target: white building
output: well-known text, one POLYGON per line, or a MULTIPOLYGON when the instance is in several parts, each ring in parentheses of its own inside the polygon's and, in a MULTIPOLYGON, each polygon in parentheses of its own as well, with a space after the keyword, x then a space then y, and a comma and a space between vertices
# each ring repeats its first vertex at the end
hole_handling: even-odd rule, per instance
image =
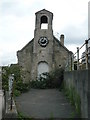
POLYGON ((0 65, 0 90, 2 90, 2 67, 0 65))
POLYGON ((3 93, 2 92, 2 77, 1 72, 2 74, 2 68, 0 66, 0 120, 2 119, 2 97, 3 93))
MULTIPOLYGON (((90 0, 88 3, 88 38, 90 38, 90 0)), ((89 42, 89 48, 90 46, 90 40, 89 42)))
MULTIPOLYGON (((88 3, 88 40, 90 37, 90 0, 88 3)), ((86 53, 84 51, 82 54, 83 59, 82 57, 82 63, 85 64, 86 62, 86 53)), ((89 47, 88 50, 88 62, 90 65, 90 40, 87 42, 89 42, 88 47, 89 47)))

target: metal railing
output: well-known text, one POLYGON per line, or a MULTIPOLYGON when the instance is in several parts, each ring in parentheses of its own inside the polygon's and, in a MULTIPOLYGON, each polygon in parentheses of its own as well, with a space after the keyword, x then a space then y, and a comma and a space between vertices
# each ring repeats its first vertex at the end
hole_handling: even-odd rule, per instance
POLYGON ((89 69, 90 65, 90 46, 89 45, 90 37, 87 41, 86 39, 84 43, 81 47, 77 47, 77 51, 73 54, 68 57, 67 63, 65 69, 67 71, 77 70, 84 69, 89 69), (80 58, 80 50, 84 47, 85 47, 85 52, 84 50, 82 54, 80 58))

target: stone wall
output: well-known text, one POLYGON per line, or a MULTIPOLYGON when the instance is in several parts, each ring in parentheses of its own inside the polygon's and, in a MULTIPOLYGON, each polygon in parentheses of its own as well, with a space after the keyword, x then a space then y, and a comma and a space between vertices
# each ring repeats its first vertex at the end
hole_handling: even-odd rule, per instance
MULTIPOLYGON (((35 53, 34 53, 33 49, 34 45, 33 47, 34 43, 34 39, 31 41, 23 48, 19 51, 17 53, 18 59, 18 63, 20 67, 21 75, 22 78, 24 82, 28 82, 32 80, 36 80, 36 78, 38 75, 38 65, 41 61, 45 61, 48 65, 49 67, 49 71, 54 70, 58 68, 62 67, 64 68, 66 64, 68 56, 72 54, 65 46, 61 44, 61 42, 54 37, 53 38, 52 43, 48 42, 50 43, 44 48, 39 45, 35 53), (51 45, 52 50, 51 52, 50 47, 51 45)), ((38 43, 37 44, 38 46, 38 43)))
POLYGON ((81 100, 81 114, 82 118, 90 118, 90 70, 81 70, 79 71, 69 71, 64 73, 64 81, 66 84, 66 86, 67 88, 74 87, 76 91, 80 96, 81 100))
POLYGON ((33 52, 33 40, 29 42, 24 48, 17 52, 18 62, 20 69, 21 74, 21 78, 22 78, 24 82, 29 82, 31 78, 32 62, 34 62, 32 60, 33 56, 32 52, 33 54, 32 50, 33 52))
POLYGON ((65 47, 65 46, 60 43, 60 41, 55 38, 54 39, 54 60, 55 68, 61 67, 64 68, 67 62, 68 56, 73 54, 65 47))

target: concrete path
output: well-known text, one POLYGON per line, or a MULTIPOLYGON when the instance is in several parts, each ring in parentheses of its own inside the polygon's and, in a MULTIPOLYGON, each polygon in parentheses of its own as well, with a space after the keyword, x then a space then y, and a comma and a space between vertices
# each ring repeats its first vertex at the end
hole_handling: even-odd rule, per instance
POLYGON ((0 120, 2 119, 2 94, 0 92, 0 120))
POLYGON ((24 113, 24 115, 34 118, 43 118, 41 119, 46 118, 71 118, 73 113, 74 112, 75 112, 74 108, 71 106, 69 102, 65 97, 62 92, 61 92, 56 89, 31 89, 29 92, 25 93, 20 96, 16 98, 16 102, 18 110, 23 113, 24 113))
POLYGON ((0 120, 1 120, 3 116, 4 104, 4 94, 2 90, 0 90, 0 120))

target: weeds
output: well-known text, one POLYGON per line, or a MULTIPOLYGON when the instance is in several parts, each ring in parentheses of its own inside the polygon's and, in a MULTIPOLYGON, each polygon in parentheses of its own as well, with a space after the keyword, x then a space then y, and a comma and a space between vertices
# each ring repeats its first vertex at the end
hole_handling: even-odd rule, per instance
MULTIPOLYGON (((73 87, 67 88, 64 83, 64 86, 63 91, 65 95, 69 100, 72 105, 75 106, 76 113, 80 116, 81 116, 81 102, 80 97, 75 90, 75 88, 73 87)), ((74 114, 75 113, 72 113, 72 117, 74 114)))

